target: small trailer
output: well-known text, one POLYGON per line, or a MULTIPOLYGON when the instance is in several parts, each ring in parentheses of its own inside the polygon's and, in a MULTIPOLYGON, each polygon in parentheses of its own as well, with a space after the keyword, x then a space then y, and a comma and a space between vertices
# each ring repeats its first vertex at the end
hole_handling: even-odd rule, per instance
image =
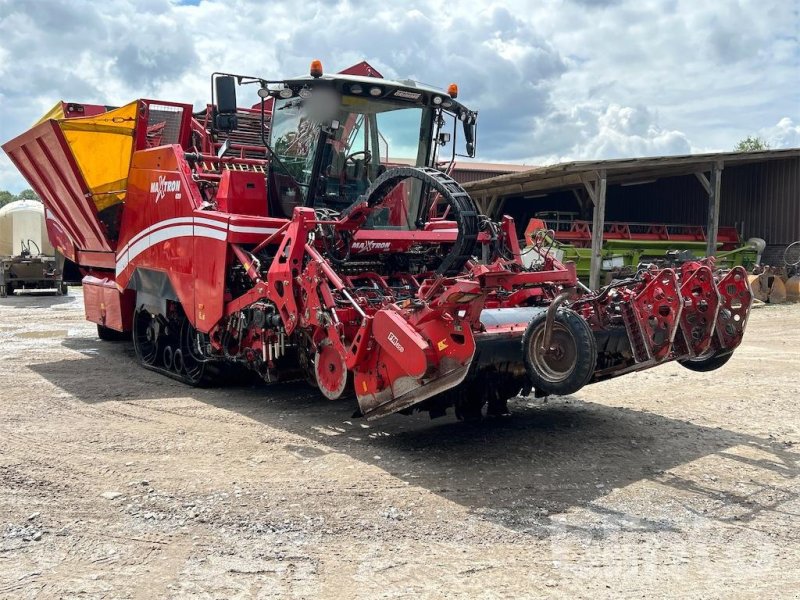
POLYGON ((64 257, 55 251, 48 238, 45 226, 45 210, 42 203, 34 200, 19 200, 0 208, 0 297, 5 297, 17 291, 33 290, 54 292, 58 294, 67 294, 67 286, 62 280, 64 257))

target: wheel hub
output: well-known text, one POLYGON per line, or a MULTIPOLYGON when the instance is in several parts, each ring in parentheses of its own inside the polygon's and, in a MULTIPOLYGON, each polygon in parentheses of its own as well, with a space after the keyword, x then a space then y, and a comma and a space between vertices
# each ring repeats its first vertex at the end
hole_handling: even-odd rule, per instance
POLYGON ((529 349, 531 361, 537 366, 542 376, 553 382, 562 380, 568 376, 574 368, 577 358, 576 353, 575 342, 570 333, 557 323, 554 327, 548 349, 540 350, 541 340, 544 332, 543 328, 534 335, 534 342, 529 349))

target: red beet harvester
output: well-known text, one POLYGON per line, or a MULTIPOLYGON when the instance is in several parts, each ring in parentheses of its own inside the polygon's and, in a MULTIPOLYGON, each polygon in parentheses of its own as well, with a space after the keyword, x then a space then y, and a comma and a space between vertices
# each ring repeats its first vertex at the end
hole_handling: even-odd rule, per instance
POLYGON ((309 75, 280 81, 223 74, 212 75, 212 103, 198 113, 188 104, 140 99, 121 108, 61 103, 30 130, 2 146, 44 203, 50 241, 82 270, 86 315, 104 339, 131 336, 141 365, 192 385, 212 384, 233 366, 247 367, 269 382, 305 377, 331 400, 355 394, 361 413, 368 418, 422 409, 437 417, 453 406, 459 419, 506 412, 506 401, 520 392, 567 395, 591 383, 674 360, 695 371, 712 370, 724 364, 741 341, 752 299, 743 268, 715 273, 713 258, 676 264, 642 265, 636 275, 592 292, 579 285, 573 265, 558 262, 543 242, 521 252, 514 220, 487 218, 458 183, 437 167, 441 155, 463 147, 474 156, 477 114, 459 102, 454 84, 447 92, 409 81, 389 81, 364 62, 330 77, 315 60, 309 75), (260 101, 251 108, 237 108, 237 90, 256 89, 260 101))

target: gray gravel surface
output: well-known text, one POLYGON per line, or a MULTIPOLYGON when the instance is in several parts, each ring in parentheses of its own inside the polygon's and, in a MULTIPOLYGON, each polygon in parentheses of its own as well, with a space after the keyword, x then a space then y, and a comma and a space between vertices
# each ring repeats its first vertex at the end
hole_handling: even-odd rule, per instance
POLYGON ((353 403, 328 401, 303 385, 193 389, 136 366, 130 344, 101 342, 83 316, 79 287, 65 297, 13 297, 0 301, 0 598, 261 598, 752 597, 796 597, 800 584, 800 480, 800 305, 754 309, 744 344, 727 366, 714 373, 696 374, 673 364, 592 386, 569 398, 513 400, 511 417, 467 425, 448 418, 392 416, 372 424, 352 418, 353 403))

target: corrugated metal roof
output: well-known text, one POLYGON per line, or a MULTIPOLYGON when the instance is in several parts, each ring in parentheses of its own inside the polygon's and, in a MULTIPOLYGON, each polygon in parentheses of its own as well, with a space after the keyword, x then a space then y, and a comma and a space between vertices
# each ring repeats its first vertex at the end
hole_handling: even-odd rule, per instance
POLYGON ((505 174, 516 173, 530 170, 534 166, 528 165, 502 163, 491 163, 465 160, 455 161, 453 166, 452 175, 455 180, 463 185, 467 183, 479 181, 505 174))
POLYGON ((608 184, 606 212, 607 220, 706 225, 708 206, 707 194, 693 174, 710 169, 717 162, 723 163, 720 211, 720 225, 734 226, 747 237, 763 237, 770 244, 787 244, 800 239, 800 148, 759 152, 710 154, 564 163, 463 183, 464 188, 478 201, 483 210, 504 211, 524 223, 537 212, 545 210, 578 210, 579 206, 571 190, 582 189, 585 181, 594 180, 600 171, 605 170, 608 184), (495 196, 504 202, 489 202, 495 196))
POLYGON ((489 173, 493 172, 510 173, 525 172, 538 167, 536 165, 532 165, 505 163, 498 163, 461 160, 455 162, 454 170, 475 171, 489 173))
POLYGON ((570 162, 538 167, 465 184, 465 188, 476 200, 496 195, 500 196, 518 194, 532 191, 566 189, 582 186, 584 181, 595 179, 600 171, 605 170, 610 184, 643 179, 665 177, 709 170, 714 163, 735 164, 759 163, 768 160, 796 157, 800 156, 800 148, 751 152, 729 152, 702 154, 570 162))

